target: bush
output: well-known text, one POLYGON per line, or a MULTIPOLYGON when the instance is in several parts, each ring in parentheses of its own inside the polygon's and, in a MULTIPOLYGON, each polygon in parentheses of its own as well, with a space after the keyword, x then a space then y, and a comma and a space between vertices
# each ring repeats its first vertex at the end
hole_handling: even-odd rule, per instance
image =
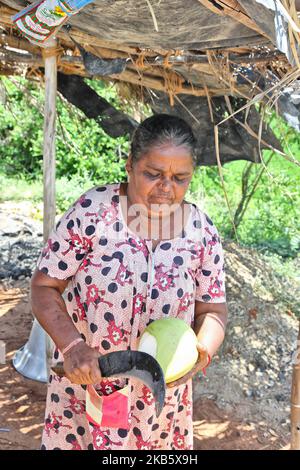
MULTIPOLYGON (((124 161, 123 157, 128 151, 128 140, 124 137, 113 139, 106 134, 96 121, 87 119, 80 111, 60 98, 57 99, 57 111, 58 115, 57 126, 56 155, 57 164, 56 171, 58 178, 66 176, 70 179, 74 175, 100 182, 110 182, 125 178, 124 161)), ((41 177, 42 173, 43 106, 43 93, 37 85, 22 78, 15 79, 12 81, 2 77, 2 83, 6 86, 7 100, 5 105, 0 106, 0 148, 1 172, 11 176, 23 175, 28 180, 35 180, 41 177)), ((107 98, 104 94, 114 95, 114 100, 118 101, 116 93, 113 89, 102 88, 102 97, 107 98)))

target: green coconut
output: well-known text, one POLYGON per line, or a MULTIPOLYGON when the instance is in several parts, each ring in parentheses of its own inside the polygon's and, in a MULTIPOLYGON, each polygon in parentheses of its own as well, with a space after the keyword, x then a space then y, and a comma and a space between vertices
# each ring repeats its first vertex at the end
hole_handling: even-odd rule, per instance
POLYGON ((176 318, 167 318, 154 321, 146 327, 140 339, 138 350, 149 354, 157 360, 163 370, 166 384, 182 377, 193 368, 198 358, 198 351, 196 345, 198 341, 196 335, 190 326, 183 320, 176 318))

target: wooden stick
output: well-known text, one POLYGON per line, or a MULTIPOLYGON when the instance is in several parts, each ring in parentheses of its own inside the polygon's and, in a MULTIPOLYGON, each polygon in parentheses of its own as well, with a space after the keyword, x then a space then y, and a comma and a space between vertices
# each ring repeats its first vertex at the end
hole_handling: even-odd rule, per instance
MULTIPOLYGON (((5 49, 6 48, 0 49, 0 75, 8 74, 9 75, 20 74, 22 71, 21 67, 27 66, 29 68, 34 68, 36 69, 44 67, 44 61, 41 55, 21 53, 5 49)), ((88 76, 84 67, 81 56, 70 56, 66 55, 59 58, 58 70, 65 74, 71 74, 83 76, 88 76)))
MULTIPOLYGON (((18 52, 4 48, 0 49, 0 53, 4 61, 9 62, 13 62, 30 63, 42 66, 42 56, 28 50, 29 54, 22 52, 26 49, 22 49, 18 52)), ((286 57, 282 54, 278 52, 273 52, 271 53, 248 57, 250 55, 229 55, 229 61, 236 64, 245 64, 270 62, 280 60, 286 63, 286 57)), ((202 66, 206 69, 209 64, 207 59, 207 55, 183 55, 181 56, 170 56, 168 59, 170 64, 176 64, 177 66, 189 64, 190 65, 202 66)), ((81 56, 73 55, 62 55, 59 60, 61 64, 69 64, 82 65, 83 63, 81 56)), ((164 61, 164 57, 158 56, 154 58, 150 58, 145 61, 145 66, 163 66, 164 61)), ((4 43, 0 35, 0 44, 4 43)), ((106 59, 103 54, 100 58, 106 59)), ((117 58, 116 54, 114 58, 117 58)))
MULTIPOLYGON (((242 54, 237 53, 229 54, 228 59, 232 62, 245 64, 267 62, 278 60, 282 60, 286 63, 286 56, 278 50, 271 51, 267 53, 260 53, 254 54, 250 49, 242 54)), ((6 49, 7 54, 11 53, 11 57, 18 59, 17 53, 22 57, 22 51, 26 51, 32 53, 32 60, 40 58, 39 51, 39 47, 32 44, 27 40, 6 34, 0 34, 0 44, 12 47, 19 50, 19 52, 14 52, 6 49)), ((167 57, 170 64, 182 65, 191 64, 208 65, 207 54, 195 54, 187 52, 179 54, 172 54, 167 57)), ((121 51, 104 48, 96 47, 87 43, 84 49, 103 59, 128 58, 128 53, 121 51)), ((160 66, 164 64, 165 56, 156 54, 148 52, 148 56, 145 59, 145 65, 160 66)), ((74 63, 81 62, 81 56, 75 55, 65 55, 60 58, 60 61, 74 63)), ((219 55, 222 55, 222 50, 219 50, 219 55)), ((133 53, 132 56, 135 57, 137 53, 133 53)), ((28 55, 23 56, 24 60, 28 55)), ((74 50, 74 44, 72 49, 74 50)))
MULTIPOLYGON (((57 86, 57 55, 47 55, 45 57, 45 94, 44 117, 44 131, 43 154, 43 178, 44 182, 43 191, 44 198, 43 199, 44 206, 43 219, 43 234, 44 242, 48 241, 49 235, 55 224, 56 207, 55 194, 55 158, 56 152, 55 148, 56 128, 56 108, 57 86)), ((45 345, 47 360, 47 375, 50 376, 50 361, 52 357, 54 349, 54 344, 50 336, 45 334, 45 345)), ((48 45, 49 48, 57 48, 57 41, 54 39, 50 39, 48 45)))
MULTIPOLYGON (((139 85, 156 90, 166 92, 164 81, 163 79, 158 77, 154 78, 150 75, 143 74, 140 76, 134 71, 128 68, 125 71, 118 75, 114 75, 110 78, 139 85)), ((183 85, 181 90, 180 90, 179 94, 185 94, 197 96, 206 96, 206 91, 202 88, 191 87, 186 85, 183 85)), ((212 96, 217 96, 230 95, 231 91, 229 87, 227 88, 210 88, 209 91, 212 96)), ((248 91, 248 87, 242 86, 238 88, 244 91, 248 91)))
MULTIPOLYGON (((108 79, 122 81, 143 86, 160 91, 166 91, 164 81, 160 74, 149 73, 144 73, 138 74, 131 66, 127 66, 126 70, 120 74, 107 77, 108 79)), ((4 49, 0 50, 0 58, 4 63, 12 65, 21 64, 25 64, 30 66, 39 67, 43 67, 43 61, 42 56, 30 54, 20 53, 4 49)), ((68 56, 66 55, 59 58, 59 68, 63 73, 88 76, 84 68, 82 58, 78 56, 68 56)), ((206 91, 202 88, 184 85, 179 93, 197 96, 206 96, 206 91)), ((220 96, 233 93, 229 86, 228 88, 223 87, 217 88, 210 88, 209 91, 212 96, 220 96)), ((249 87, 241 85, 237 88, 242 92, 247 93, 249 87)))
POLYGON ((299 352, 300 344, 300 321, 299 324, 299 328, 297 346, 297 351, 293 367, 292 385, 291 394, 291 450, 300 450, 300 350, 299 352))
MULTIPOLYGON (((55 56, 45 57, 45 105, 44 110, 45 114, 44 119, 44 134, 43 155, 44 199, 43 231, 44 241, 45 243, 49 237, 50 231, 54 227, 55 221, 55 144, 56 122, 56 106, 57 84, 57 57, 55 56)), ((52 40, 49 46, 54 47, 56 46, 56 41, 52 40)))
POLYGON ((40 47, 31 43, 26 39, 21 38, 10 34, 2 34, 4 33, 0 34, 0 44, 5 46, 9 46, 21 51, 26 51, 36 54, 40 53, 39 52, 40 47))

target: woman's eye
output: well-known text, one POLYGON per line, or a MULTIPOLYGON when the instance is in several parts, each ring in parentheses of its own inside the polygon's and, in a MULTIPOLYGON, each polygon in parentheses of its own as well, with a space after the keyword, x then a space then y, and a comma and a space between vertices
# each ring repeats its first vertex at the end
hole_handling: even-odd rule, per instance
POLYGON ((182 183, 186 181, 186 178, 180 178, 175 176, 175 180, 180 183, 182 183))
POLYGON ((145 175, 150 178, 155 179, 159 177, 161 175, 159 174, 154 174, 147 172, 145 172, 145 175))

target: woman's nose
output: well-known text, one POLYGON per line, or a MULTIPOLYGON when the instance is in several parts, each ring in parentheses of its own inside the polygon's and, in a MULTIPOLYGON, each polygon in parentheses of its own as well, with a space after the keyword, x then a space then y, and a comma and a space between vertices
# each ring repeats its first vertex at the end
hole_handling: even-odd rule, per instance
POLYGON ((162 182, 161 187, 163 191, 167 193, 170 192, 171 188, 171 186, 172 182, 169 179, 165 178, 162 182))

